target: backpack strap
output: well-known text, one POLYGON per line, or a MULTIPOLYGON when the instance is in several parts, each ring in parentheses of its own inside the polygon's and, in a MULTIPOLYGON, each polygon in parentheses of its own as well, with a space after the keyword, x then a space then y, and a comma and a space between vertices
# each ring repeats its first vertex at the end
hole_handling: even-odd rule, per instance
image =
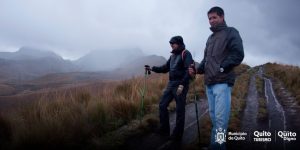
MULTIPOLYGON (((187 50, 186 49, 182 51, 181 56, 184 63, 184 58, 187 50)), ((196 65, 194 60, 192 58, 192 64, 194 65, 193 69, 195 70, 195 73, 197 73, 196 65)), ((194 80, 196 76, 190 78, 193 80, 194 80)))
POLYGON ((186 49, 182 51, 181 55, 183 62, 184 60, 185 52, 188 51, 186 49))

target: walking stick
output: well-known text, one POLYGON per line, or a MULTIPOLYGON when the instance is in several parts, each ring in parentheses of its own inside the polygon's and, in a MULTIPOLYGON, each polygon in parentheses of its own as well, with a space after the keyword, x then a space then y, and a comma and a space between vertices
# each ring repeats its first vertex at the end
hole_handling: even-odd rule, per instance
POLYGON ((195 97, 194 95, 195 99, 195 102, 194 100, 195 106, 196 114, 197 124, 198 134, 199 144, 200 142, 200 129, 199 125, 200 127, 199 123, 198 110, 196 98, 197 98, 196 93, 195 87, 194 86, 195 97))
MULTIPOLYGON (((146 69, 147 68, 145 68, 144 79, 144 84, 143 89, 141 92, 140 90, 141 98, 140 113, 140 122, 141 120, 144 115, 144 100, 146 88, 146 80, 147 76, 151 74, 151 71, 146 69)), ((146 65, 144 66, 146 67, 150 67, 147 65, 146 65)))
POLYGON ((196 76, 197 72, 196 67, 192 64, 191 66, 195 68, 193 68, 195 71, 195 77, 193 86, 194 92, 194 101, 196 113, 196 117, 197 123, 198 135, 199 143, 200 145, 200 130, 199 119, 198 114, 197 99, 197 94, 195 84, 196 86, 196 76))

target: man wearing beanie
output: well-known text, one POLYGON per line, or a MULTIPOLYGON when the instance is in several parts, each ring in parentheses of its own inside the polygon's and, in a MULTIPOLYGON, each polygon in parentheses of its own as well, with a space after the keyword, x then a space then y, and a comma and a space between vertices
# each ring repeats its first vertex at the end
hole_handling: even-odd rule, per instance
POLYGON ((181 141, 183 134, 184 130, 185 116, 185 112, 186 96, 188 92, 190 76, 188 70, 189 66, 193 63, 192 54, 187 50, 185 50, 185 45, 181 36, 175 36, 170 39, 169 43, 172 49, 170 57, 164 65, 160 66, 154 66, 151 68, 147 66, 145 69, 150 70, 157 73, 165 73, 169 72, 169 81, 166 87, 160 100, 159 106, 159 110, 160 126, 158 132, 161 135, 166 136, 170 136, 170 131, 169 116, 167 107, 174 98, 176 102, 176 126, 173 131, 170 137, 170 140, 175 141, 181 141))
MULTIPOLYGON (((205 83, 206 87, 206 94, 208 99, 209 113, 212 123, 211 138, 210 145, 212 150, 222 150, 226 149, 225 143, 227 139, 223 136, 217 136, 218 133, 222 133, 226 135, 230 115, 231 97, 231 89, 234 84, 235 80, 235 75, 233 69, 241 63, 244 57, 243 43, 238 31, 232 27, 228 27, 224 19, 224 12, 222 8, 218 7, 213 7, 207 13, 210 25, 211 25, 210 29, 213 33, 209 37, 207 41, 206 46, 204 53, 204 57, 199 66, 196 73, 204 74, 205 83)), ((189 70, 190 75, 193 76, 195 72, 192 67, 189 70)))

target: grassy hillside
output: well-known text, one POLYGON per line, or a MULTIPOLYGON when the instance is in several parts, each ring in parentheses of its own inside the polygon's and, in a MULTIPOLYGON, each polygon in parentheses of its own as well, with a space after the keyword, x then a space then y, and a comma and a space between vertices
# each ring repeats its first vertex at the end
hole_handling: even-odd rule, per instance
MULTIPOLYGON (((127 80, 96 83, 83 86, 53 90, 36 95, 36 100, 31 104, 0 114, 0 142, 1 148, 46 148, 51 149, 59 146, 59 148, 87 148, 96 147, 101 148, 105 143, 113 141, 111 145, 118 145, 116 139, 120 138, 109 134, 125 125, 131 124, 136 120, 140 119, 140 113, 141 97, 140 92, 143 87, 145 81, 143 77, 138 77, 127 80)), ((145 118, 142 120, 151 124, 151 121, 157 124, 157 118, 158 102, 163 90, 167 83, 168 75, 161 75, 153 74, 146 80, 147 86, 145 98, 144 102, 145 106, 145 118), (151 119, 146 118, 152 115, 151 119)), ((236 70, 240 74, 233 89, 232 102, 232 115, 229 128, 234 129, 239 128, 240 120, 240 112, 243 110, 245 103, 244 99, 248 89, 249 73, 242 73, 247 71, 248 67, 243 65, 236 70)), ((200 76, 190 85, 197 84, 196 89, 202 98, 205 97, 203 80, 203 76, 200 76)), ((202 129, 210 128, 209 119, 203 125, 202 129)), ((192 99, 194 90, 191 89, 188 95, 189 99, 192 99)), ((208 133, 203 135, 208 135, 209 130, 204 130, 208 133)), ((140 126, 135 127, 140 128, 140 126)))

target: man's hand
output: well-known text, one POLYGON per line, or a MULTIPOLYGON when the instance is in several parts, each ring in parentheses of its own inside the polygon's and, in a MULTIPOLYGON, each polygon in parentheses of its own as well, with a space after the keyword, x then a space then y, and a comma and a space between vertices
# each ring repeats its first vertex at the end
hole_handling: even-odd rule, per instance
POLYGON ((193 79, 196 75, 195 68, 194 64, 191 64, 189 67, 188 72, 189 70, 189 74, 193 79))
POLYGON ((149 65, 145 65, 144 68, 145 66, 145 70, 150 71, 151 71, 151 69, 149 65))
POLYGON ((184 86, 183 85, 179 85, 177 90, 176 93, 177 96, 181 94, 183 90, 184 86))
POLYGON ((151 73, 151 69, 149 65, 145 65, 144 68, 145 66, 145 74, 149 74, 150 75, 151 73))

